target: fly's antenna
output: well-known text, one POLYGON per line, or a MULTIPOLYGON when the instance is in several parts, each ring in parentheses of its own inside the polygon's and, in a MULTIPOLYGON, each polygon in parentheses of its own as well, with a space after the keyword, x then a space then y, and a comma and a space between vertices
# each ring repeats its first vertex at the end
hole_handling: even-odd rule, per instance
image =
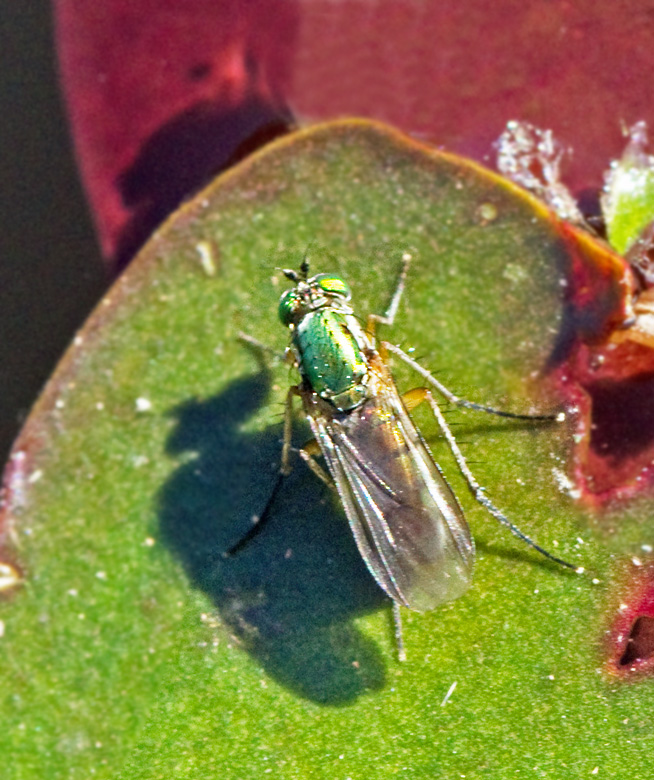
POLYGON ((300 275, 303 281, 305 281, 308 279, 309 269, 310 264, 308 258, 309 252, 314 242, 313 241, 308 244, 303 257, 300 267, 300 275))
POLYGON ((315 241, 311 241, 306 248, 300 265, 299 272, 289 269, 280 269, 285 276, 290 280, 296 283, 301 281, 306 282, 308 279, 310 265, 308 255, 315 241))

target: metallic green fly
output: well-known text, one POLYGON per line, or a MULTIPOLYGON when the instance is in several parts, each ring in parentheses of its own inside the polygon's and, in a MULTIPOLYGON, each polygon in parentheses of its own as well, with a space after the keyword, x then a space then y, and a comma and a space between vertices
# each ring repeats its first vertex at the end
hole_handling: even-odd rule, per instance
POLYGON ((563 416, 510 414, 458 398, 399 347, 384 341, 377 346, 374 333, 378 324, 392 325, 402 297, 410 256, 406 253, 397 286, 385 315, 370 315, 364 328, 349 303, 351 295, 349 287, 340 276, 324 273, 310 277, 306 257, 298 272, 286 269, 282 273, 296 285, 282 294, 279 304, 279 317, 292 335, 287 357, 299 371, 301 382, 289 389, 286 403, 280 477, 260 520, 232 550, 238 549, 257 532, 285 475, 289 474, 294 397, 299 397, 316 440, 298 453, 318 477, 337 490, 357 545, 372 576, 393 601, 400 658, 404 658, 398 606, 425 612, 462 595, 470 585, 474 556, 474 543, 460 505, 408 412, 420 403, 427 402, 475 499, 515 535, 548 558, 574 570, 575 566, 550 554, 519 530, 488 498, 472 474, 431 390, 422 386, 400 396, 387 363, 389 353, 403 360, 442 396, 455 405, 518 419, 553 420, 563 416), (322 453, 328 473, 313 458, 322 453))

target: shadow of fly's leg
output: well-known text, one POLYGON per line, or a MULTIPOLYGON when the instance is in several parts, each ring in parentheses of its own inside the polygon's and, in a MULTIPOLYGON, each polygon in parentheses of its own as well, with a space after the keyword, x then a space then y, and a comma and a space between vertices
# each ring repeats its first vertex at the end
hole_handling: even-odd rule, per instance
MULTIPOLYGON (((290 454, 294 449, 291 444, 292 438, 293 414, 293 398, 301 395, 299 386, 291 386, 287 392, 285 404, 283 440, 281 462, 276 481, 264 508, 260 514, 252 516, 252 526, 224 555, 228 557, 238 552, 250 542, 262 529, 270 515, 270 511, 286 477, 291 473, 290 454)), ((313 454, 319 454, 319 449, 315 440, 311 440, 305 447, 295 450, 315 475, 331 488, 335 489, 334 483, 329 476, 314 459, 313 454)), ((259 344, 253 340, 249 343, 259 344)))

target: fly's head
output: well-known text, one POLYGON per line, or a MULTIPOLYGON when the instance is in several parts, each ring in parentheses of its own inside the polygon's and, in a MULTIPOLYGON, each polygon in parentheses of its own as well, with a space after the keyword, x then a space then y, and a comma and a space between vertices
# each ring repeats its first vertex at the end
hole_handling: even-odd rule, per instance
POLYGON ((283 269, 284 275, 290 280, 296 283, 295 287, 284 292, 280 298, 278 311, 281 322, 289 328, 294 329, 306 315, 319 309, 330 308, 345 314, 353 313, 348 303, 351 296, 350 288, 342 278, 334 274, 321 274, 308 278, 308 265, 305 260, 302 265, 299 273, 289 269, 283 269))

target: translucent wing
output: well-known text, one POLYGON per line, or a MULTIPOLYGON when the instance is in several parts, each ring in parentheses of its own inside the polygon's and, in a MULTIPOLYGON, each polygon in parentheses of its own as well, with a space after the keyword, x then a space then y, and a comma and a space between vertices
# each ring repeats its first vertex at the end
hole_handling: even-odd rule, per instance
POLYGON ((406 410, 389 375, 384 371, 372 372, 371 398, 357 409, 336 415, 323 414, 313 393, 304 397, 306 411, 330 472, 334 479, 359 550, 373 576, 392 599, 417 611, 429 610, 444 602, 458 598, 469 587, 474 556, 474 547, 467 524, 457 500, 438 468, 406 410))

